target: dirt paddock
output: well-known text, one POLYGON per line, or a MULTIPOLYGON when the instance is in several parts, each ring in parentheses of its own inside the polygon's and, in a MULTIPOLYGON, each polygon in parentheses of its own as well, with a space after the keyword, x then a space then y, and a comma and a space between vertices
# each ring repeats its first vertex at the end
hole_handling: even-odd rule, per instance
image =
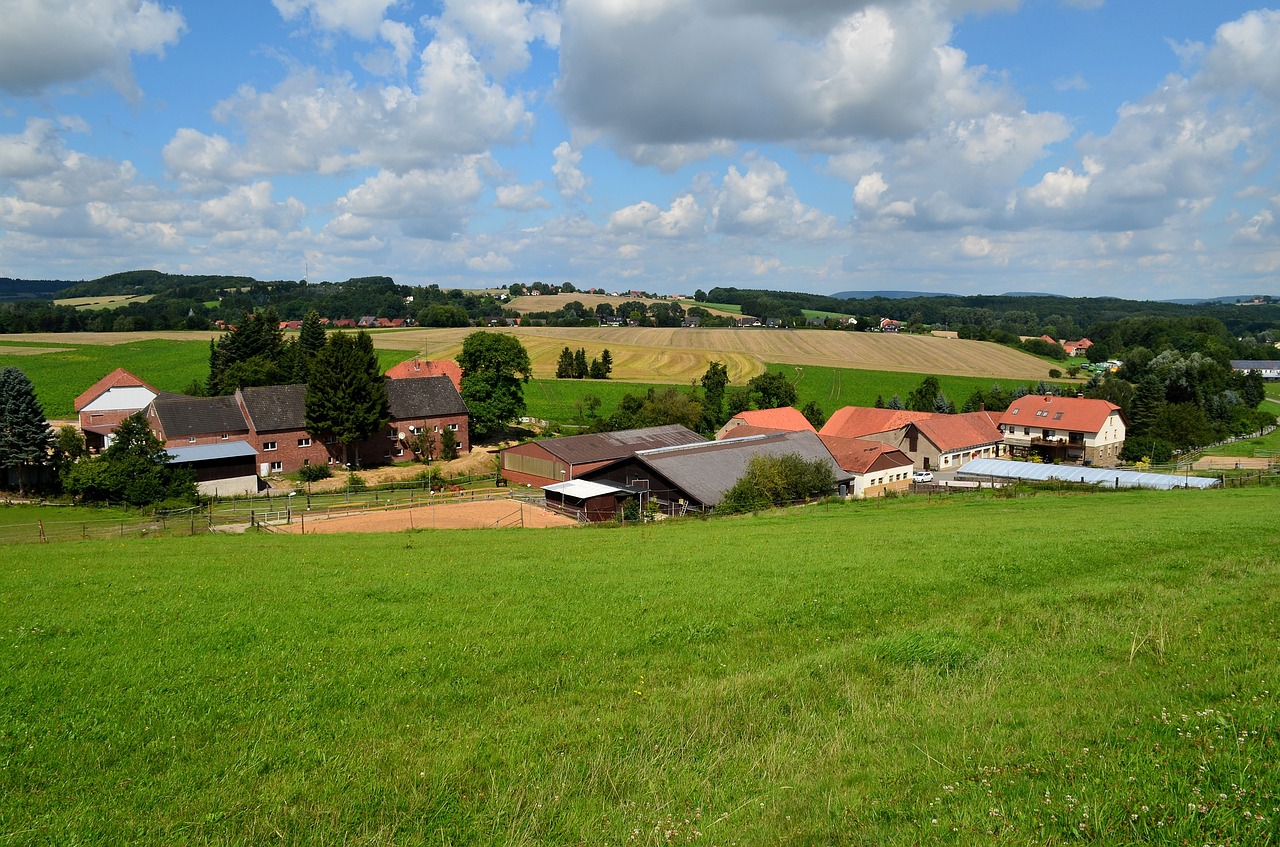
POLYGON ((410 530, 493 528, 497 526, 519 528, 543 528, 575 525, 575 519, 515 500, 489 500, 472 502, 431 505, 412 508, 373 512, 329 518, 308 517, 306 513, 295 513, 293 524, 274 526, 277 532, 318 534, 335 533, 380 533, 410 530))
POLYGON ((1229 469, 1267 469, 1270 465, 1270 461, 1266 458, 1240 457, 1228 457, 1216 456, 1214 457, 1206 457, 1196 461, 1193 465, 1193 469, 1198 470, 1229 469))

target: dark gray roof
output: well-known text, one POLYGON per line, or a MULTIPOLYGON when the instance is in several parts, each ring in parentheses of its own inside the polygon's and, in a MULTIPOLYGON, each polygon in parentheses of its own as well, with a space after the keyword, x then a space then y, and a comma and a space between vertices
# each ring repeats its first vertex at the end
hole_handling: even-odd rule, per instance
POLYGON ((469 414, 466 406, 452 382, 447 376, 434 376, 386 380, 386 387, 390 408, 391 419, 395 420, 469 414))
POLYGON ((706 439, 680 424, 602 433, 595 433, 541 440, 535 443, 568 464, 578 464, 613 460, 626 457, 643 450, 707 443, 706 439))
POLYGON ((305 430, 305 402, 306 384, 287 385, 244 388, 240 391, 248 417, 257 432, 305 430))
POLYGON ((779 456, 798 453, 805 461, 821 460, 829 464, 837 481, 850 479, 850 474, 841 468, 816 433, 809 431, 799 431, 758 435, 693 445, 637 452, 636 459, 656 471, 700 503, 711 506, 718 504, 724 493, 743 476, 751 459, 758 455, 779 456))
POLYGON ((249 430, 240 408, 234 397, 224 396, 206 398, 178 396, 155 399, 152 403, 166 438, 216 433, 243 433, 249 430))

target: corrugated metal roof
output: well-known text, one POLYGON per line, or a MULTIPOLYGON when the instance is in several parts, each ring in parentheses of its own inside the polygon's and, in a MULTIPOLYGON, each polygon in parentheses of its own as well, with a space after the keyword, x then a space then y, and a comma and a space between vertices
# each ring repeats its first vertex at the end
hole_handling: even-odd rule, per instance
POLYGON ((540 440, 534 443, 568 464, 580 464, 607 461, 626 457, 643 450, 692 444, 708 443, 706 439, 686 427, 677 424, 662 426, 602 433, 594 433, 551 439, 540 440))
POLYGON ((254 447, 247 442, 242 440, 219 442, 220 443, 167 448, 171 461, 177 463, 184 463, 248 457, 256 457, 257 453, 254 447))
POLYGON ((980 479, 992 478, 1037 481, 1055 480, 1124 488, 1136 487, 1167 490, 1186 487, 1204 489, 1218 486, 1220 480, 1186 475, 1170 475, 1126 470, 1032 463, 993 459, 976 459, 962 466, 957 472, 959 478, 980 479))
POLYGON ((636 458, 663 476, 700 503, 711 506, 718 504, 724 493, 744 475, 751 459, 758 455, 780 456, 795 453, 807 461, 820 460, 829 463, 836 481, 850 479, 849 474, 841 468, 815 432, 802 431, 761 435, 637 452, 636 458))

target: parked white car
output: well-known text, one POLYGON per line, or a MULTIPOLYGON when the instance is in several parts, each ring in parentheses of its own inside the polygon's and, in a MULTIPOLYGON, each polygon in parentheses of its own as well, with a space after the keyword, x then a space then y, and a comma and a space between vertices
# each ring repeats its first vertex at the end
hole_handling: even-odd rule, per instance
POLYGON ((928 483, 933 481, 933 475, 931 471, 925 470, 917 470, 913 472, 912 479, 913 483, 928 483))

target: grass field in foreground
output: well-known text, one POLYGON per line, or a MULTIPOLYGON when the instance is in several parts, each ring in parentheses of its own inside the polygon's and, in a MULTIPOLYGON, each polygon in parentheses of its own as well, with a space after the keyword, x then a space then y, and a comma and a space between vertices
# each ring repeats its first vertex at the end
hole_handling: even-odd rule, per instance
POLYGON ((38 545, 0 562, 0 844, 250 843, 475 844, 1276 844, 1279 832, 1280 573, 1274 490, 1142 492, 1006 500, 917 498, 622 530, 485 531, 348 537, 248 536, 38 545))

